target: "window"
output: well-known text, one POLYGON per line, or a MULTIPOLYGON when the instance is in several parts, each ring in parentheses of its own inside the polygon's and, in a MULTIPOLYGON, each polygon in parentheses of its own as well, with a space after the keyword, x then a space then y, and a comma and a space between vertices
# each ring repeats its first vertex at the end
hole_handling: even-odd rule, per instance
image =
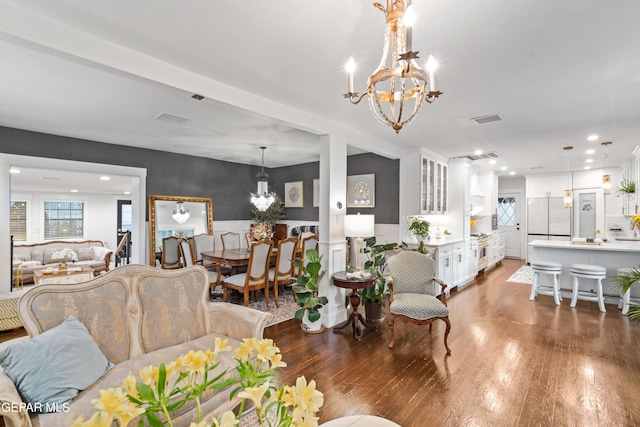
POLYGON ((498 197, 498 226, 516 226, 516 201, 515 197, 498 197))
POLYGON ((84 202, 44 202, 44 240, 75 238, 80 238, 84 237, 84 202))
POLYGON ((10 233, 13 237, 14 241, 26 241, 27 239, 26 233, 27 225, 27 202, 21 201, 11 201, 10 208, 10 233))

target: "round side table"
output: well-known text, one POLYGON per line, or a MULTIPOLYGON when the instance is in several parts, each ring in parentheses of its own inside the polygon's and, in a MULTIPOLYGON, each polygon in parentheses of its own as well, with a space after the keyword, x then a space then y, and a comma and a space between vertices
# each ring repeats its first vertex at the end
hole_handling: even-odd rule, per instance
POLYGON ((400 425, 386 419, 380 417, 368 415, 356 415, 352 416, 342 417, 327 422, 320 425, 320 427, 401 427, 400 425))
POLYGON ((350 302, 353 308, 353 311, 347 320, 343 323, 334 327, 333 330, 334 333, 342 333, 350 325, 352 326, 353 334, 356 340, 360 340, 363 336, 357 325, 358 320, 367 330, 378 331, 378 326, 367 323, 360 313, 358 313, 358 309, 361 299, 356 290, 373 287, 376 282, 376 276, 372 274, 372 276, 360 278, 348 278, 345 271, 333 273, 333 281, 334 285, 343 288, 352 290, 350 297, 350 302))

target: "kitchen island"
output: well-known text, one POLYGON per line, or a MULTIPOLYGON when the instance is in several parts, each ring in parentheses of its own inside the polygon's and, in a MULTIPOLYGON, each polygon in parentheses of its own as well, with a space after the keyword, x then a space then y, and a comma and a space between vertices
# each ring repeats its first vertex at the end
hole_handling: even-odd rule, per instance
MULTIPOLYGON (((620 290, 616 284, 616 269, 623 267, 629 267, 640 268, 640 242, 634 241, 622 241, 604 242, 600 245, 594 244, 577 244, 567 241, 534 240, 528 244, 533 250, 532 261, 549 261, 560 262, 563 266, 563 270, 558 279, 563 298, 571 298, 573 277, 569 274, 569 268, 571 264, 591 264, 603 266, 607 269, 607 277, 603 282, 603 290, 605 298, 605 303, 619 305, 620 290)), ((596 281, 580 279, 580 291, 596 292, 596 281)), ((640 294, 640 289, 636 288, 631 291, 632 298, 638 298, 640 294)), ((541 283, 550 284, 548 275, 540 275, 541 283)))

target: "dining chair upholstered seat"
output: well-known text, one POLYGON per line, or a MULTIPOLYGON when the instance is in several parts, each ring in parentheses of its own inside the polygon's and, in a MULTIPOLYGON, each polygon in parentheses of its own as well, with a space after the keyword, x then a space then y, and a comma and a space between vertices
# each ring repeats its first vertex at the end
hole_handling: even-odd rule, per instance
POLYGON ((215 251, 215 236, 212 234, 201 233, 193 237, 194 247, 193 249, 196 263, 202 265, 207 268, 211 267, 215 268, 219 267, 217 263, 207 260, 203 259, 201 252, 210 252, 215 251))
MULTIPOLYGON (((193 251, 193 246, 191 242, 187 240, 181 240, 179 245, 180 251, 183 261, 183 266, 186 267, 196 265, 195 259, 195 255, 193 251)), ((220 276, 219 269, 215 270, 208 269, 209 281, 209 294, 210 300, 216 292, 219 293, 222 291, 220 283, 220 276)))
POLYGON ((416 251, 403 251, 388 258, 389 283, 390 287, 389 322, 391 333, 391 340, 388 348, 393 348, 395 341, 395 318, 399 317, 411 323, 419 325, 430 325, 437 320, 442 320, 446 325, 444 337, 444 344, 448 355, 450 351, 447 341, 451 326, 448 317, 449 313, 444 292, 447 286, 439 279, 435 278, 435 260, 416 251), (441 290, 440 299, 436 298, 436 285, 440 286, 441 290))
POLYGON ((251 245, 250 250, 250 254, 247 272, 230 276, 224 279, 222 283, 223 287, 223 299, 226 303, 228 299, 228 291, 231 289, 240 292, 244 295, 244 305, 248 307, 249 299, 249 292, 264 289, 266 306, 269 308, 269 282, 268 278, 269 264, 273 243, 270 241, 260 241, 251 245))
POLYGON ((278 296, 280 285, 283 289, 285 283, 290 283, 294 268, 293 261, 298 240, 292 237, 280 241, 279 242, 276 263, 275 267, 269 269, 269 284, 273 285, 274 293, 274 298, 276 303, 276 307, 279 307, 278 296))
POLYGON ((240 249, 240 237, 239 233, 232 232, 222 233, 221 238, 223 250, 234 249, 240 249))
POLYGON ((177 269, 181 267, 179 245, 180 239, 174 236, 172 236, 162 239, 162 246, 161 269, 177 269))

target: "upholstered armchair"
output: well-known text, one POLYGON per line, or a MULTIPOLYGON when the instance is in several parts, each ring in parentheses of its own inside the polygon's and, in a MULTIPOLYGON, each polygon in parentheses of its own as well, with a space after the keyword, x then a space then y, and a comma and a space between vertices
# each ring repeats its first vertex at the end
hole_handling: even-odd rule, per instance
POLYGON ((397 316, 411 323, 419 325, 429 325, 431 331, 431 324, 437 320, 442 320, 446 325, 444 337, 444 344, 448 355, 451 352, 446 341, 451 327, 448 317, 449 313, 446 303, 444 291, 447 286, 439 279, 435 278, 435 261, 431 258, 416 251, 403 251, 387 259, 390 277, 388 281, 390 287, 389 324, 391 331, 391 340, 388 348, 393 348, 395 341, 394 321, 397 316), (440 299, 436 298, 437 284, 441 287, 440 299))

